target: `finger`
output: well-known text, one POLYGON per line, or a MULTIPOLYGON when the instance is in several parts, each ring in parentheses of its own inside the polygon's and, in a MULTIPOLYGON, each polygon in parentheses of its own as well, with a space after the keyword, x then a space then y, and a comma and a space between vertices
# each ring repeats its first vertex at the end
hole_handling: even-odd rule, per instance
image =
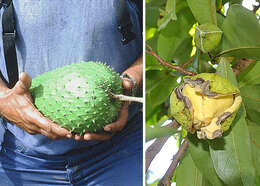
POLYGON ((29 129, 25 127, 25 129, 23 126, 22 130, 23 129, 28 133, 32 135, 34 135, 38 133, 40 133, 33 130, 29 129))
POLYGON ((132 81, 127 78, 123 78, 123 80, 122 84, 125 90, 130 91, 132 89, 133 85, 133 83, 131 82, 132 81))
POLYGON ((54 140, 55 140, 59 138, 60 137, 52 133, 46 131, 42 129, 40 129, 40 132, 41 134, 46 136, 54 140))
POLYGON ((78 135, 80 134, 75 134, 74 139, 78 141, 81 140, 83 140, 83 136, 78 135))
POLYGON ((34 131, 38 133, 40 132, 40 128, 37 126, 31 123, 26 123, 28 122, 24 123, 24 126, 29 130, 34 131))
POLYGON ((36 108, 34 110, 34 107, 30 114, 31 119, 31 123, 32 122, 44 130, 49 133, 52 133, 59 136, 64 137, 67 135, 71 134, 70 133, 67 129, 61 127, 55 123, 54 123, 50 120, 42 115, 36 108))
POLYGON ((29 89, 31 85, 32 81, 32 79, 27 73, 23 72, 20 74, 19 80, 20 78, 20 80, 24 85, 26 89, 29 89))
POLYGON ((104 134, 90 133, 86 133, 85 132, 84 137, 83 139, 87 141, 94 140, 102 141, 112 139, 110 138, 114 135, 112 134, 104 134))
POLYGON ((123 129, 127 121, 128 117, 128 102, 125 102, 121 109, 119 113, 118 120, 105 126, 104 129, 105 131, 114 132, 119 131, 123 129))
POLYGON ((21 74, 18 81, 15 85, 13 89, 14 93, 18 94, 22 94, 28 91, 28 90, 31 85, 31 80, 30 76, 25 73, 21 73, 21 74))

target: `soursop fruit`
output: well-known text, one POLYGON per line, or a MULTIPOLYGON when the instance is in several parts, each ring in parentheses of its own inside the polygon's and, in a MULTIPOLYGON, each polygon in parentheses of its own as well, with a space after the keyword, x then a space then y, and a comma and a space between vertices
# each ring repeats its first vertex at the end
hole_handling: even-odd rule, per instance
POLYGON ((170 100, 170 115, 178 121, 183 127, 185 129, 191 133, 197 133, 197 137, 200 139, 213 139, 221 137, 223 133, 229 129, 235 117, 237 112, 241 105, 242 101, 240 94, 239 89, 232 84, 226 79, 216 74, 212 73, 202 73, 195 76, 188 76, 184 77, 184 82, 174 89, 171 95, 170 100))
POLYGON ((94 132, 101 131, 105 125, 115 120, 121 107, 121 101, 111 98, 111 93, 116 94, 122 94, 122 81, 119 75, 109 67, 104 64, 97 62, 81 62, 62 67, 52 71, 47 72, 37 77, 32 80, 32 85, 30 89, 31 94, 34 100, 34 104, 45 117, 47 117, 56 123, 72 132, 82 134, 86 132, 94 132))

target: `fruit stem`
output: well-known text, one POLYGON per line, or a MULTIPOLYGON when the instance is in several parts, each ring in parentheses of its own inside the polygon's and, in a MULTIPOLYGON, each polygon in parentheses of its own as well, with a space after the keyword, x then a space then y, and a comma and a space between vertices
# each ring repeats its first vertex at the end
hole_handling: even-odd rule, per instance
POLYGON ((119 95, 111 93, 112 97, 116 99, 119 99, 121 101, 125 101, 136 102, 143 103, 143 98, 141 97, 125 96, 127 95, 117 94, 119 95))

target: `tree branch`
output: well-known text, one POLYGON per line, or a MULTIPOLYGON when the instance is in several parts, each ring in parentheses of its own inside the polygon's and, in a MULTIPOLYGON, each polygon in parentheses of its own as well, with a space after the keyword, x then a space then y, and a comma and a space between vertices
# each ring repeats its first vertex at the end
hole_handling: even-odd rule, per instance
POLYGON ((150 145, 146 151, 145 158, 146 159, 145 166, 145 171, 146 173, 151 163, 155 157, 160 151, 164 145, 170 137, 171 136, 165 136, 163 137, 157 138, 152 145, 150 145))
POLYGON ((194 58, 194 56, 191 57, 191 58, 181 65, 182 68, 186 68, 191 62, 192 64, 192 62, 194 58))
POLYGON ((158 62, 162 65, 172 69, 174 69, 186 75, 190 75, 191 76, 196 75, 196 74, 190 71, 186 70, 183 68, 177 65, 173 65, 164 60, 157 55, 148 44, 147 46, 148 50, 146 50, 146 54, 147 53, 151 55, 156 58, 158 62))
MULTIPOLYGON (((160 151, 164 145, 170 137, 171 136, 164 136, 166 137, 161 137, 156 139, 153 144, 148 147, 146 151, 145 158, 146 158, 145 171, 147 172, 148 169, 151 163, 155 157, 160 151)), ((165 127, 178 128, 179 126, 179 125, 175 120, 169 124, 163 127, 165 127)))
POLYGON ((188 142, 187 138, 185 138, 181 146, 176 154, 175 156, 174 154, 173 160, 170 166, 165 174, 161 180, 159 181, 158 186, 171 186, 171 181, 175 170, 178 164, 185 153, 188 147, 188 142))

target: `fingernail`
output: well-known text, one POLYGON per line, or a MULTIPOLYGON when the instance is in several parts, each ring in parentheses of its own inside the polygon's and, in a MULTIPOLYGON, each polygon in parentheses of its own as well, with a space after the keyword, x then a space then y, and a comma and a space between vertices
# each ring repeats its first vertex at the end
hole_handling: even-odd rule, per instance
POLYGON ((113 130, 110 128, 112 127, 105 127, 104 130, 109 131, 113 130))
POLYGON ((67 134, 66 136, 67 138, 71 138, 73 136, 71 134, 67 134))
POLYGON ((90 140, 90 135, 89 134, 85 134, 84 136, 84 140, 90 140))

